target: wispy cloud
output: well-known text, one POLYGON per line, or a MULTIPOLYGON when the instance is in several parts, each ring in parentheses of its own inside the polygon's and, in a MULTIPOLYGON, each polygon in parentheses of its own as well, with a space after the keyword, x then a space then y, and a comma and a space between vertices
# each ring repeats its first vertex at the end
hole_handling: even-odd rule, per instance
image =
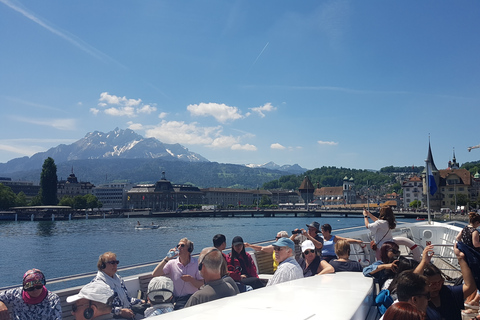
POLYGON ((244 118, 240 111, 237 107, 228 106, 224 104, 212 103, 202 103, 198 104, 192 104, 187 106, 187 110, 194 116, 211 116, 215 118, 218 122, 222 123, 226 123, 227 121, 231 121, 244 118))
POLYGON ((76 120, 74 119, 41 119, 35 118, 35 119, 23 117, 15 116, 11 116, 14 120, 27 123, 43 126, 52 127, 56 129, 63 130, 76 130, 76 120))
POLYGON ((52 26, 49 22, 41 18, 30 12, 26 9, 16 4, 9 0, 0 0, 0 2, 23 15, 23 16, 36 23, 42 27, 65 40, 88 54, 100 60, 106 60, 114 63, 123 68, 127 68, 118 62, 102 52, 75 36, 52 26))
POLYGON ((330 141, 322 141, 320 140, 316 142, 319 143, 317 144, 324 145, 333 146, 338 145, 338 142, 330 141))
POLYGON ((23 156, 30 156, 38 152, 46 151, 44 150, 46 149, 45 145, 52 145, 64 143, 72 143, 76 140, 72 139, 48 139, 26 138, 20 139, 0 139, 0 150, 16 154, 23 156))
MULTIPOLYGON (((15 97, 11 97, 5 96, 5 99, 9 101, 10 101, 24 105, 34 107, 40 109, 55 111, 55 112, 68 113, 68 111, 58 108, 53 107, 46 105, 34 102, 23 100, 15 97)), ((2 0, 0 0, 1 3, 2 0)))
POLYGON ((233 150, 254 151, 257 151, 257 147, 253 145, 249 144, 240 145, 242 144, 240 144, 236 144, 231 147, 232 151, 233 150))
POLYGON ((275 111, 277 108, 271 105, 271 103, 267 103, 264 105, 259 107, 251 108, 250 108, 253 112, 258 113, 263 119, 265 116, 265 112, 268 112, 275 111))

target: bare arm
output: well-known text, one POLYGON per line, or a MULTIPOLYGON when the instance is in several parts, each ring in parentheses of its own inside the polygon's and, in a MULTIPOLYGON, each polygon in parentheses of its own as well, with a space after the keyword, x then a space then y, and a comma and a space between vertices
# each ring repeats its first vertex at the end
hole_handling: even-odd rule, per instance
MULTIPOLYGON (((456 237, 456 241, 458 242, 461 241, 461 237, 463 230, 461 230, 456 237)), ((473 234, 472 235, 473 237, 473 234)))
POLYGON ((391 270, 395 272, 397 268, 397 266, 398 260, 396 260, 391 263, 387 264, 382 264, 378 265, 378 267, 374 270, 370 272, 370 275, 377 273, 382 270, 391 270))
POLYGON ((0 320, 9 320, 10 318, 9 312, 8 309, 5 304, 1 301, 0 302, 0 320))
POLYGON ((361 240, 357 239, 347 238, 339 236, 335 236, 334 239, 335 244, 338 240, 346 240, 349 244, 356 243, 361 244, 364 242, 361 240))
POLYGON ((197 288, 200 288, 203 284, 204 286, 204 280, 198 280, 190 275, 186 274, 188 275, 183 275, 182 274, 181 279, 186 282, 190 282, 191 284, 197 288))
POLYGON ((335 272, 334 268, 329 263, 324 260, 321 260, 317 271, 317 275, 319 275, 333 273, 335 272))
POLYGON ((434 246, 433 245, 430 245, 426 246, 423 252, 422 259, 417 267, 415 268, 414 273, 418 274, 423 275, 423 271, 425 267, 429 264, 433 255, 433 250, 434 246))
POLYGON ((311 240, 317 250, 318 248, 319 250, 323 248, 323 243, 317 240, 313 237, 306 231, 304 229, 300 229, 302 230, 302 234, 307 237, 308 240, 311 240))
POLYGON ((273 245, 265 246, 263 247, 258 245, 254 245, 247 243, 245 243, 245 247, 251 248, 256 251, 260 251, 268 253, 273 253, 274 249, 273 245))
POLYGON ((472 240, 474 247, 480 247, 480 240, 479 233, 476 229, 472 234, 472 240))

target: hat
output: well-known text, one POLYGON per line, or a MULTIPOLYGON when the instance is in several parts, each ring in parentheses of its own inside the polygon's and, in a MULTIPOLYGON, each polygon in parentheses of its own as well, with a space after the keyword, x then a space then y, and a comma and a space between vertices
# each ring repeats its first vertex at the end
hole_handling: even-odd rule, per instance
POLYGON ((114 291, 106 284, 102 282, 97 281, 95 282, 91 282, 86 285, 82 288, 78 294, 66 298, 67 303, 72 303, 76 301, 81 299, 85 299, 106 304, 111 304, 113 296, 114 296, 114 291))
POLYGON ((318 234, 319 231, 320 233, 320 224, 318 222, 314 221, 315 222, 310 223, 312 224, 308 224, 305 226, 315 228, 318 234))
POLYGON ((244 242, 242 237, 240 236, 235 236, 232 241, 232 246, 234 246, 238 244, 243 244, 244 242))
POLYGON ((291 239, 282 237, 272 244, 273 246, 284 247, 288 247, 292 249, 293 250, 295 250, 295 245, 293 241, 291 239))
POLYGON ((155 277, 151 279, 148 285, 148 289, 147 294, 148 297, 152 303, 163 303, 168 301, 173 295, 174 286, 173 282, 170 278, 163 276, 158 276, 160 277, 155 277))
POLYGON ((310 240, 305 240, 302 244, 301 246, 302 250, 302 252, 306 252, 304 251, 310 249, 315 250, 315 247, 312 241, 310 240))
POLYGON ((44 274, 38 269, 32 268, 34 269, 31 269, 26 272, 25 273, 23 277, 23 285, 24 287, 26 283, 31 282, 40 283, 44 285, 45 285, 46 282, 44 274))

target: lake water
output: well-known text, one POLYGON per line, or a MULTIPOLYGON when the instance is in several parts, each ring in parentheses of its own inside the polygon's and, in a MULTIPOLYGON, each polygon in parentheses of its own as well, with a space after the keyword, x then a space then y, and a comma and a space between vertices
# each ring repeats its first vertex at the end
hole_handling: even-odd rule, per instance
MULTIPOLYGON (((195 246, 194 253, 199 253, 203 247, 212 246, 212 237, 219 232, 227 236, 227 245, 230 246, 233 237, 239 235, 247 242, 251 243, 273 239, 278 231, 285 230, 290 233, 294 228, 301 228, 315 220, 321 224, 329 223, 334 230, 363 225, 363 218, 325 217, 320 218, 304 217, 282 217, 234 218, 230 217, 204 218, 147 218, 92 219, 84 220, 45 222, 36 222, 24 221, 14 222, 0 221, 0 287, 11 286, 21 283, 24 272, 34 267, 43 271, 48 279, 76 274, 96 271, 96 265, 99 255, 107 251, 115 252, 120 263, 119 267, 156 261, 164 258, 169 249, 175 246, 181 238, 186 237, 193 241, 195 246), (138 220, 142 224, 160 224, 160 229, 134 230, 138 220)), ((123 276, 143 272, 153 271, 154 266, 143 269, 118 272, 123 276)), ((46 284, 50 290, 56 290, 73 284, 46 284)), ((89 277, 74 284, 79 286, 90 281, 89 277)))

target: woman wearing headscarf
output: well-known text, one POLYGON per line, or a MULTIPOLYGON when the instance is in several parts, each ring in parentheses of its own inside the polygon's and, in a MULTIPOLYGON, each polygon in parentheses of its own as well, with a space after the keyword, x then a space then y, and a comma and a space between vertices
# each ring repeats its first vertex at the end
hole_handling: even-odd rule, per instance
POLYGON ((245 285, 250 285, 254 289, 260 288, 264 286, 263 282, 258 278, 258 276, 255 264, 250 254, 245 251, 245 247, 244 242, 242 237, 237 236, 232 239, 232 249, 230 253, 227 258, 227 267, 230 275, 235 282, 240 282, 245 285))
POLYGON ((98 271, 96 277, 91 281, 93 282, 100 281, 105 283, 116 293, 112 303, 112 313, 123 318, 131 319, 135 315, 131 307, 142 302, 140 299, 132 298, 128 295, 128 291, 122 278, 117 273, 117 267, 119 263, 115 253, 111 252, 106 252, 100 256, 97 265, 98 271))
POLYGON ((59 297, 54 293, 47 290, 45 286, 46 281, 43 273, 38 269, 31 269, 26 272, 23 278, 22 287, 8 290, 0 292, 0 319, 10 319, 9 312, 12 314, 12 319, 19 320, 31 319, 34 320, 57 320, 62 319, 61 306, 59 297))

